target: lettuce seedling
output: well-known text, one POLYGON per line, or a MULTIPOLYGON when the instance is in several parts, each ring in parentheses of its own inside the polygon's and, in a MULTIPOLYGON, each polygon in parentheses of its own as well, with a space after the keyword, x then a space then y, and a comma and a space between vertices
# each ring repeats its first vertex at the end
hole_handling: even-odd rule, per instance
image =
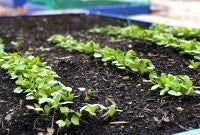
POLYGON ((164 33, 168 33, 172 34, 177 37, 189 38, 194 37, 199 37, 200 35, 200 29, 198 28, 189 28, 181 26, 176 27, 178 26, 171 27, 164 24, 155 24, 157 23, 154 24, 150 26, 150 30, 158 31, 164 33))
POLYGON ((88 112, 91 116, 95 116, 98 109, 100 109, 102 111, 106 111, 104 115, 102 117, 106 118, 109 117, 113 116, 116 112, 117 110, 116 111, 116 106, 114 105, 112 105, 108 107, 103 106, 99 104, 87 104, 87 105, 82 107, 80 110, 81 113, 84 111, 88 112))
POLYGON ((99 107, 98 104, 94 104, 92 105, 88 104, 88 105, 81 108, 80 111, 81 113, 84 109, 86 111, 91 115, 95 116, 97 114, 95 113, 99 107))
POLYGON ((185 75, 177 75, 175 76, 171 74, 165 75, 167 74, 162 73, 161 76, 154 76, 154 80, 152 81, 156 84, 152 86, 151 89, 152 90, 159 89, 157 88, 161 89, 160 94, 161 95, 165 95, 167 92, 169 95, 178 96, 192 96, 194 95, 194 91, 193 84, 189 77, 185 75))
MULTIPOLYGON (((194 95, 194 89, 192 83, 192 82, 188 76, 179 75, 175 76, 171 74, 166 75, 162 73, 159 77, 156 72, 154 70, 154 66, 149 59, 141 59, 137 57, 135 51, 133 50, 129 50, 128 52, 124 52, 118 49, 114 49, 109 47, 110 46, 105 46, 104 48, 100 48, 95 51, 94 52, 94 57, 97 58, 101 58, 101 59, 104 63, 104 65, 111 63, 121 69, 126 69, 131 71, 134 73, 139 72, 137 73, 144 74, 149 74, 149 78, 154 85, 151 88, 151 90, 158 89, 160 89, 160 95, 165 95, 167 92, 169 95, 178 96, 190 96, 194 95)), ((152 34, 152 32, 150 31, 144 31, 138 35, 141 38, 146 38, 144 34, 148 35, 147 38, 152 37, 152 39, 156 40, 156 42, 162 45, 163 44, 169 44, 173 42, 174 43, 170 45, 174 47, 174 48, 178 47, 178 45, 179 41, 175 38, 170 38, 168 37, 164 40, 161 39, 166 37, 165 36, 158 33, 152 34)), ((112 26, 109 26, 105 28, 104 32, 109 32, 107 31, 112 30, 108 33, 114 35, 123 33, 123 36, 127 35, 128 37, 136 31, 136 33, 141 31, 139 27, 129 26, 125 28, 121 28, 121 33, 119 32, 120 28, 118 26, 116 29, 112 26)), ((92 115, 95 115, 95 111, 98 109, 98 105, 94 105, 92 106, 86 106, 82 109, 88 112, 92 115)), ((61 44, 62 46, 62 41, 68 42, 68 36, 65 39, 64 36, 59 35, 61 36, 57 37, 63 40, 59 42, 59 39, 53 39, 57 41, 57 45, 61 44)), ((73 41, 69 41, 71 42, 79 44, 79 43, 83 46, 84 43, 75 40, 73 41)), ((72 36, 69 40, 73 40, 72 36)), ((104 30, 99 30, 102 31, 104 30)))
POLYGON ((86 43, 86 44, 82 42, 78 42, 78 41, 73 39, 73 37, 69 36, 69 35, 65 37, 66 36, 58 35, 54 35, 52 36, 47 40, 52 42, 56 44, 58 44, 56 45, 62 47, 71 52, 72 51, 77 51, 87 53, 87 54, 92 53, 97 50, 99 49, 99 44, 95 43, 91 41, 86 43))
POLYGON ((0 54, 4 53, 4 47, 3 40, 4 39, 0 38, 0 54))
POLYGON ((12 41, 11 44, 17 49, 21 46, 23 42, 21 41, 12 41))
POLYGON ((113 105, 112 105, 107 108, 109 109, 108 112, 109 116, 113 116, 116 112, 116 107, 113 105))
POLYGON ((153 30, 146 29, 146 30, 139 27, 137 26, 132 25, 123 28, 118 26, 108 26, 97 28, 96 26, 95 29, 92 29, 89 31, 95 33, 97 30, 99 34, 100 33, 117 36, 125 37, 129 38, 138 39, 146 41, 151 41, 156 43, 157 45, 162 46, 169 47, 180 51, 180 53, 182 53, 190 55, 194 57, 194 59, 200 60, 199 53, 200 55, 200 42, 194 41, 196 40, 189 41, 182 39, 176 38, 172 33, 168 32, 160 32, 159 29, 161 29, 162 28, 158 28, 158 30, 153 30), (117 31, 115 30, 116 28, 117 30, 117 31))
POLYGON ((70 127, 71 123, 71 121, 70 120, 66 118, 65 120, 60 120, 56 121, 56 125, 57 123, 60 128, 62 127, 66 127, 64 126, 70 127))
MULTIPOLYGON (((11 75, 11 79, 15 79, 16 86, 18 87, 14 89, 14 93, 18 94, 21 93, 26 93, 26 100, 32 100, 33 105, 28 105, 26 106, 28 109, 36 111, 38 113, 43 113, 49 115, 52 110, 60 111, 66 118, 63 120, 58 120, 56 123, 61 127, 65 126, 69 127, 71 124, 75 125, 79 125, 79 121, 81 116, 82 116, 81 112, 73 110, 65 106, 69 104, 73 104, 74 94, 72 92, 72 88, 66 86, 59 81, 55 80, 58 76, 51 68, 40 61, 39 57, 30 56, 22 57, 16 53, 5 53, 2 49, 2 53, 0 53, 0 67, 6 69, 9 74, 11 75)), ((87 53, 96 49, 98 49, 98 45, 90 41, 85 47, 85 49, 81 49, 77 45, 79 51, 82 50, 87 53), (93 50, 89 49, 90 46, 93 46, 93 50)), ((102 105, 98 105, 102 108, 107 108, 102 105)), ((72 42, 74 41, 69 41, 72 42)), ((88 109, 90 108, 85 108, 88 109)))
MULTIPOLYGON (((63 47, 68 50, 72 51, 75 50, 80 52, 91 53, 93 52, 95 58, 101 58, 102 62, 104 62, 104 65, 108 65, 106 64, 111 63, 117 66, 118 68, 123 69, 129 69, 133 72, 139 72, 142 74, 153 72, 154 67, 150 60, 146 59, 140 59, 136 57, 136 54, 134 50, 129 50, 128 52, 124 52, 118 49, 114 49, 109 47, 110 46, 106 46, 103 48, 99 48, 99 44, 91 41, 86 43, 81 42, 74 39, 70 36, 66 36, 66 37, 59 35, 54 35, 49 38, 48 41, 51 41, 59 46, 63 47), (74 43, 72 44, 65 44, 67 43, 74 43), (87 47, 89 47, 92 49, 87 49, 87 47), (80 48, 85 48, 86 46, 86 49, 82 49, 80 48), (90 50, 91 51, 86 51, 86 50, 90 50)), ((115 32, 116 32, 120 29, 117 27, 114 31, 115 32)), ((130 28, 126 28, 131 30, 132 27, 130 25, 130 28)), ((108 26, 108 27, 110 30, 112 26, 108 26)), ((133 28, 139 29, 139 27, 135 27, 133 28)))
POLYGON ((196 70, 200 65, 200 62, 196 62, 192 60, 188 61, 190 62, 189 68, 196 70))
POLYGON ((93 93, 93 90, 92 89, 88 89, 86 90, 85 91, 85 96, 84 100, 87 101, 89 101, 93 93))

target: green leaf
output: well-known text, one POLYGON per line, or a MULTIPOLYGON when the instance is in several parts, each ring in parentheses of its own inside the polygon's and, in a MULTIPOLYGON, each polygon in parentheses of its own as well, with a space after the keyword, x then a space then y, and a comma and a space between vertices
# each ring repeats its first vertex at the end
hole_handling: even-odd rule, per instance
POLYGON ((93 115, 93 116, 97 114, 95 113, 98 108, 98 105, 97 104, 93 104, 93 105, 88 104, 85 110, 85 111, 89 112, 89 114, 93 115))
POLYGON ((3 40, 4 39, 0 38, 0 53, 4 53, 4 44, 2 44, 3 40))
POLYGON ((46 106, 45 104, 44 109, 45 114, 49 115, 51 109, 50 108, 47 104, 46 106))
POLYGON ((44 97, 38 99, 38 103, 41 104, 42 104, 49 101, 51 99, 46 97, 48 96, 44 96, 44 97))
POLYGON ((18 49, 18 48, 22 45, 23 41, 11 41, 11 44, 15 46, 14 47, 18 49))
POLYGON ((30 105, 26 105, 27 108, 31 110, 34 110, 34 107, 30 105))
POLYGON ((193 87, 191 87, 187 89, 183 94, 189 96, 193 96, 194 95, 194 91, 193 87))
POLYGON ((71 118, 71 122, 75 125, 79 125, 79 118, 75 116, 74 116, 72 117, 71 118))
POLYGON ((32 100, 36 98, 32 95, 28 96, 26 96, 26 100, 32 100))
POLYGON ((14 89, 14 93, 17 93, 18 94, 23 92, 23 89, 20 87, 18 87, 14 89))
POLYGON ((116 113, 116 109, 114 105, 112 105, 108 107, 109 111, 108 109, 109 116, 112 116, 116 113))
POLYGON ((43 108, 34 108, 35 111, 39 111, 43 112, 43 108))
POLYGON ((70 127, 71 123, 71 121, 67 118, 66 117, 65 122, 67 127, 70 127))
POLYGON ((60 109, 61 113, 65 114, 67 116, 69 112, 70 111, 68 107, 60 107, 60 109))
POLYGON ((54 96, 53 99, 55 102, 55 103, 59 103, 61 99, 61 95, 59 94, 58 94, 54 96))
POLYGON ((68 96, 66 100, 71 101, 74 99, 74 93, 68 93, 68 96))
POLYGON ((169 90, 168 93, 169 94, 175 96, 181 96, 183 94, 181 92, 177 92, 173 90, 169 90))
POLYGON ((18 76, 14 73, 16 72, 12 72, 11 74, 10 72, 11 78, 9 79, 16 79, 18 76))
POLYGON ((169 89, 170 88, 166 87, 160 91, 160 94, 161 96, 165 94, 169 89))
POLYGON ((72 90, 72 88, 71 87, 67 87, 63 85, 65 84, 59 83, 62 89, 66 91, 71 92, 72 90))
POLYGON ((55 122, 57 123, 55 124, 58 124, 59 128, 64 127, 66 126, 66 122, 63 120, 59 120, 55 122))
POLYGON ((3 65, 2 63, 1 68, 6 69, 8 69, 11 65, 6 63, 4 64, 3 65))
POLYGON ((190 60, 190 63, 189 68, 197 70, 196 69, 200 66, 200 62, 195 62, 192 60, 190 60))
POLYGON ((76 113, 75 111, 76 116, 80 118, 82 115, 81 113, 77 111, 76 113))
POLYGON ((84 106, 80 108, 80 109, 81 114, 83 110, 84 111, 87 107, 87 104, 86 106, 84 106))
POLYGON ((154 85, 151 87, 151 90, 154 90, 160 87, 160 85, 158 84, 154 85))
POLYGON ((137 55, 135 51, 131 50, 129 50, 126 54, 126 58, 133 59, 135 56, 136 58, 136 54, 137 55))

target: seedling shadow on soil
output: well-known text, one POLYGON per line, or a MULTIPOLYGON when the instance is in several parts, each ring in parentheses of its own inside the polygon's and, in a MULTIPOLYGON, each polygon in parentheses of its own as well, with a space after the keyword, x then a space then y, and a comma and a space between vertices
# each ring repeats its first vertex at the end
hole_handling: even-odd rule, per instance
MULTIPOLYGON (((30 103, 25 100, 24 94, 18 95, 13 93, 14 88, 16 88, 14 80, 10 80, 10 77, 5 70, 0 69, 0 82, 1 86, 0 99, 0 104, 1 108, 0 113, 0 134, 9 134, 13 135, 20 134, 44 134, 52 131, 50 128, 53 124, 54 134, 84 134, 95 135, 110 134, 123 135, 127 134, 156 135, 167 135, 199 127, 199 121, 200 97, 198 96, 183 99, 176 97, 165 96, 161 97, 157 91, 150 91, 151 84, 143 82, 143 76, 118 69, 114 66, 109 66, 105 67, 99 59, 95 59, 92 55, 88 55, 76 52, 70 53, 46 41, 52 34, 69 34, 77 39, 88 40, 93 40, 104 46, 108 44, 111 47, 120 49, 126 51, 132 48, 135 50, 140 58, 149 58, 156 67, 156 72, 160 73, 185 74, 191 77, 195 86, 199 86, 199 70, 193 70, 188 67, 188 58, 179 54, 171 49, 156 46, 152 43, 148 43, 140 40, 133 40, 122 38, 118 38, 110 36, 92 34, 87 31, 96 25, 102 26, 110 24, 123 26, 127 24, 118 20, 100 17, 83 15, 62 15, 58 16, 28 17, 4 18, 0 19, 0 35, 5 41, 5 52, 17 52, 23 56, 31 54, 35 56, 39 56, 43 62, 47 62, 60 77, 59 80, 66 85, 72 87, 77 95, 79 94, 78 87, 93 88, 94 92, 89 102, 92 103, 100 103, 108 106, 112 102, 116 103, 118 108, 123 111, 118 113, 114 116, 105 121, 98 118, 91 118, 88 116, 84 116, 80 126, 73 126, 69 128, 58 129, 54 121, 60 117, 57 113, 53 113, 49 116, 38 114, 28 110, 25 106, 30 103), (23 41, 17 50, 11 43, 11 41, 23 41)), ((85 101, 83 97, 76 101, 77 105, 85 101)))

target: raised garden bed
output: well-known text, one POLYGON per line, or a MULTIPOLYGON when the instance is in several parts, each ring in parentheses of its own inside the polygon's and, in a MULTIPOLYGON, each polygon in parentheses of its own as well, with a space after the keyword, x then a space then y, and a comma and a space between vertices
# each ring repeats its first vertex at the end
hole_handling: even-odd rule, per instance
POLYGON ((146 76, 119 69, 113 65, 104 66, 103 62, 99 59, 94 58, 92 54, 87 54, 76 52, 69 52, 62 48, 58 47, 46 40, 53 34, 70 34, 76 39, 85 41, 92 40, 100 43, 101 47, 108 45, 113 48, 119 48, 120 50, 127 51, 131 49, 135 50, 139 58, 149 58, 154 65, 156 72, 177 75, 188 75, 192 80, 194 86, 199 86, 199 69, 195 70, 188 67, 191 57, 184 55, 180 55, 178 51, 160 46, 155 45, 155 43, 140 40, 125 38, 119 38, 108 35, 90 33, 89 30, 96 25, 100 26, 109 25, 118 25, 122 26, 127 25, 122 21, 106 18, 82 15, 61 15, 59 16, 27 17, 7 18, 0 19, 0 35, 4 40, 6 52, 17 52, 23 56, 32 54, 32 55, 41 57, 41 61, 45 62, 61 77, 57 79, 67 86, 72 87, 76 95, 80 95, 80 98, 76 98, 75 103, 75 107, 85 102, 84 97, 78 89, 79 87, 92 88, 94 92, 90 98, 89 103, 99 103, 107 106, 112 103, 116 103, 118 109, 123 111, 117 112, 114 116, 106 120, 98 118, 90 117, 87 115, 83 117, 80 126, 73 126, 59 129, 55 122, 61 116, 56 112, 48 116, 30 111, 25 106, 31 102, 25 100, 25 95, 21 94, 14 94, 13 91, 16 88, 15 81, 10 79, 10 75, 6 74, 6 70, 0 69, 1 80, 0 103, 1 108, 0 113, 0 134, 30 134, 47 133, 47 129, 52 126, 53 121, 54 134, 96 134, 100 135, 105 134, 128 135, 133 134, 150 135, 148 134, 169 135, 199 127, 200 116, 199 111, 200 107, 199 103, 200 99, 198 95, 190 97, 175 97, 167 95, 163 96, 159 96, 159 91, 150 91, 152 84, 142 80, 149 78, 146 76), (22 45, 18 48, 12 45, 10 41, 23 41, 22 45))

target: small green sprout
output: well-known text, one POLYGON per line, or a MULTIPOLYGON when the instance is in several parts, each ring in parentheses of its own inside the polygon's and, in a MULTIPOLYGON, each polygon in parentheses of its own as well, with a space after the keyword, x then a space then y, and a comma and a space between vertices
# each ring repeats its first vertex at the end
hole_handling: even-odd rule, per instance
POLYGON ((181 107, 177 107, 176 110, 179 112, 181 112, 185 109, 181 107))
POLYGON ((192 60, 188 61, 190 62, 189 68, 196 70, 200 65, 200 62, 196 62, 192 60))
POLYGON ((74 125, 79 125, 79 118, 78 117, 74 115, 74 116, 71 117, 71 121, 73 124, 74 125))
POLYGON ((11 44, 17 49, 22 45, 23 41, 12 41, 11 44))
POLYGON ((99 104, 87 104, 87 105, 82 107, 80 110, 80 112, 86 111, 87 112, 92 116, 95 116, 98 109, 102 110, 103 112, 103 110, 107 112, 101 117, 103 117, 105 118, 113 116, 116 112, 117 110, 116 111, 116 106, 115 105, 111 105, 108 107, 103 106, 99 104))
POLYGON ((71 121, 70 120, 66 118, 65 120, 58 120, 57 119, 56 124, 58 124, 59 128, 65 127, 65 126, 69 127, 71 125, 71 121))
POLYGON ((93 93, 93 90, 91 89, 87 89, 85 92, 85 99, 83 100, 88 101, 89 101, 93 93))
POLYGON ((116 112, 116 107, 113 105, 112 105, 107 108, 109 109, 108 112, 109 116, 113 116, 116 112))

